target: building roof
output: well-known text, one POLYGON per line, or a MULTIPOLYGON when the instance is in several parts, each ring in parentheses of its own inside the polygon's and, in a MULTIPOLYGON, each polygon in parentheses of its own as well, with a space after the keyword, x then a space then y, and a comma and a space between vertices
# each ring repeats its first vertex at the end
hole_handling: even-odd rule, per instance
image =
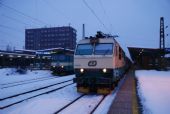
POLYGON ((73 51, 74 53, 74 50, 64 48, 60 47, 56 48, 52 48, 41 50, 36 50, 39 52, 51 51, 58 50, 62 50, 73 51))
POLYGON ((53 27, 48 27, 44 26, 46 27, 37 28, 33 28, 25 29, 26 30, 36 30, 49 29, 63 29, 68 28, 72 29, 76 31, 76 29, 75 29, 71 26, 65 26, 53 27))
POLYGON ((64 48, 60 47, 56 48, 52 48, 41 50, 37 50, 36 54, 48 54, 46 55, 58 52, 61 52, 74 54, 74 50, 64 48))
POLYGON ((170 54, 170 48, 165 48, 165 52, 166 54, 170 54))
POLYGON ((138 57, 142 55, 143 56, 152 56, 159 57, 163 55, 164 55, 164 50, 163 49, 153 48, 146 48, 132 47, 128 47, 129 52, 131 57, 133 61, 138 57))

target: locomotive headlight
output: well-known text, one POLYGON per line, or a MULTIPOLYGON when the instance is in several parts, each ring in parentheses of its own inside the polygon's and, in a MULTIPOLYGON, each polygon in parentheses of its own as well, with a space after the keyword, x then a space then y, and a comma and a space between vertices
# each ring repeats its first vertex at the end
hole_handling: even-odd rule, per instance
POLYGON ((84 71, 84 69, 81 68, 80 71, 82 74, 84 71))
POLYGON ((61 67, 62 68, 64 68, 63 64, 61 67))
POLYGON ((105 67, 102 71, 104 72, 102 73, 106 73, 107 71, 107 69, 105 67))

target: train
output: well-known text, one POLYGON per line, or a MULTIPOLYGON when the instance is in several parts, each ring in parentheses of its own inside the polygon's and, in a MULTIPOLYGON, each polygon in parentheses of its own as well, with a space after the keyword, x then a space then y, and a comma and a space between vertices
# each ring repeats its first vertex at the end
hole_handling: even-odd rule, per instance
POLYGON ((57 75, 58 75, 62 76, 72 74, 74 73, 73 62, 74 54, 74 50, 67 49, 61 48, 59 49, 58 49, 52 52, 51 55, 51 68, 52 74, 57 75))
POLYGON ((74 59, 74 67, 75 77, 73 80, 76 84, 77 91, 83 93, 92 93, 105 94, 109 94, 114 88, 118 83, 125 73, 130 67, 130 59, 128 58, 123 50, 119 44, 116 40, 114 36, 108 35, 101 32, 97 32, 97 34, 93 37, 85 38, 81 40, 78 42, 75 50, 74 59))

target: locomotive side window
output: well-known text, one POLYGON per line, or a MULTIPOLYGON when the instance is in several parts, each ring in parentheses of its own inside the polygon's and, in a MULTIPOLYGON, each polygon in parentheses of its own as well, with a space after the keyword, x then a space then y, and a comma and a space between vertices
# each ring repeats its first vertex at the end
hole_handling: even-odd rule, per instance
POLYGON ((123 58, 122 57, 122 51, 120 47, 119 48, 119 59, 123 58))
POLYGON ((77 46, 76 53, 74 54, 79 55, 91 55, 93 51, 93 46, 90 44, 80 44, 77 46))
POLYGON ((117 46, 115 46, 115 52, 117 57, 117 52, 118 54, 117 50, 118 52, 117 47, 117 46))
POLYGON ((97 55, 111 55, 113 52, 113 44, 109 43, 111 44, 103 44, 105 43, 101 44, 100 43, 96 45, 95 48, 94 54, 97 55))

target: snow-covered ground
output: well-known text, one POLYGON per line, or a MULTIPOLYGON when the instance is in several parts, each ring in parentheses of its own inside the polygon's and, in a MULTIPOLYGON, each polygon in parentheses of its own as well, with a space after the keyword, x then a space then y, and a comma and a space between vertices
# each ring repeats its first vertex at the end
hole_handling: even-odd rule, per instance
POLYGON ((8 83, 21 81, 26 80, 34 79, 44 77, 50 76, 48 77, 52 76, 51 72, 47 70, 35 70, 31 71, 29 70, 25 73, 27 74, 21 74, 17 73, 15 68, 2 68, 4 69, 0 69, 0 78, 1 76, 0 80, 0 84, 2 85, 8 83))
POLYGON ((73 79, 74 76, 66 77, 51 78, 48 80, 46 80, 38 82, 30 83, 26 83, 22 85, 19 85, 10 87, 10 86, 6 88, 4 88, 3 84, 17 82, 22 81, 39 78, 46 77, 52 77, 51 73, 49 72, 51 71, 40 71, 42 70, 34 71, 28 71, 28 73, 24 74, 19 74, 15 72, 15 69, 3 69, 3 70, 0 81, 1 85, 1 91, 0 89, 1 95, 0 93, 0 98, 3 98, 14 95, 25 92, 30 90, 37 89, 41 87, 45 87, 45 86, 57 83, 71 79, 73 79), (4 74, 8 74, 9 75, 4 75, 4 74))
MULTIPOLYGON (((138 79, 138 90, 144 110, 144 114, 170 114, 170 71, 165 71, 167 72, 162 71, 148 70, 139 70, 135 72, 138 79)), ((0 83, 1 87, 0 92, 0 97, 1 99, 5 97, 13 95, 41 87, 48 85, 53 84, 74 78, 74 75, 67 76, 63 77, 51 78, 55 76, 53 76, 50 71, 39 70, 33 71, 29 71, 25 74, 19 74, 15 72, 15 69, 0 69, 0 83), (45 78, 43 77, 48 77, 52 79, 35 82, 30 84, 18 85, 17 86, 4 88, 6 84, 16 83, 17 84, 23 81, 27 80, 31 80, 41 78, 45 78)), ((44 114, 50 114, 54 113, 61 108, 82 95, 81 93, 77 93, 76 88, 74 83, 62 89, 30 99, 15 105, 0 110, 0 114, 39 114, 37 113, 44 114)), ((99 95, 87 95, 82 98, 74 103, 66 109, 60 112, 62 114, 68 114, 72 113, 81 114, 87 114, 93 110, 93 109, 103 96, 99 95)), ((118 88, 117 88, 110 94, 109 94, 99 106, 94 113, 97 114, 106 114, 110 106, 116 95, 118 88)), ((0 101, 0 105, 4 106, 3 105, 14 102, 22 97, 26 98, 32 95, 34 95, 30 93, 23 96, 16 96, 13 100, 9 99, 0 101)), ((64 85, 56 85, 57 88, 64 85)), ((50 87, 47 89, 52 89, 55 87, 50 87)), ((38 93, 33 92, 37 95, 38 93)), ((42 90, 38 92, 45 91, 42 90)))
POLYGON ((141 102, 143 106, 143 110, 144 114, 170 114, 170 71, 164 71, 146 70, 137 70, 135 73, 138 80, 138 89, 139 95, 141 99, 141 102))
MULTIPOLYGON (((66 87, 62 89, 55 91, 51 93, 42 95, 25 101, 20 103, 1 110, 0 109, 0 114, 50 114, 54 113, 61 108, 69 103, 82 95, 81 93, 77 93, 76 86, 75 84, 66 87)), ((33 79, 41 77, 45 77, 50 76, 48 77, 53 77, 50 71, 29 71, 25 74, 22 75, 15 72, 15 69, 0 69, 0 83, 2 87, 4 85, 3 84, 33 79)), ((92 111, 93 108, 95 107, 102 97, 102 95, 87 95, 82 98, 74 103, 65 110, 64 110, 60 113, 65 114, 75 113, 78 114, 87 114, 92 111)), ((32 89, 34 89, 37 87, 44 86, 52 83, 56 83, 62 81, 69 80, 67 79, 71 79, 75 76, 73 75, 69 75, 71 76, 60 77, 48 80, 49 81, 41 81, 29 84, 25 84, 21 86, 18 86, 6 88, 1 89, 1 93, 3 93, 4 94, 0 94, 1 98, 15 94, 32 89)), ((108 95, 94 113, 97 114, 107 114, 107 110, 108 111, 111 104, 114 99, 118 89, 116 88, 112 93, 108 95)), ((13 98, 16 99, 11 101, 7 100, 0 101, 0 104, 3 105, 10 102, 14 102, 17 98, 13 98)), ((19 95, 16 100, 22 99, 19 95)), ((24 97, 30 96, 28 95, 24 95, 24 97)))

